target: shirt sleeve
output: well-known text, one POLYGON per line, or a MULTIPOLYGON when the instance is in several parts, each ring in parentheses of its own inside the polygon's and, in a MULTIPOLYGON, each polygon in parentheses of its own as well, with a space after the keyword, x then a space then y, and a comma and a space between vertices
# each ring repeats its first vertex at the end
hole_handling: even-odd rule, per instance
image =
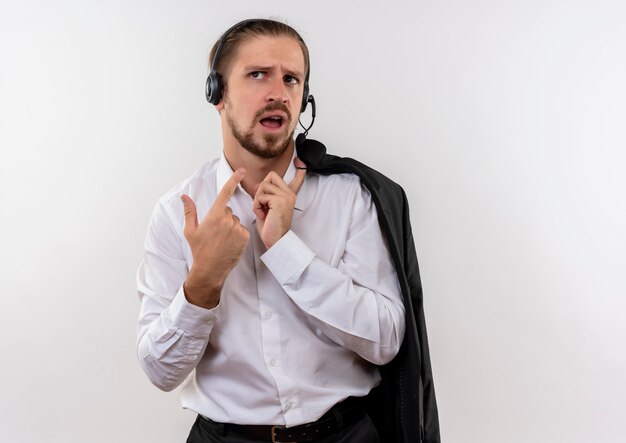
POLYGON ((352 207, 352 219, 344 252, 337 267, 333 267, 319 257, 291 230, 260 257, 281 286, 299 308, 303 310, 319 329, 334 342, 351 350, 370 362, 380 365, 388 363, 397 354, 404 335, 405 325, 405 311, 396 271, 378 222, 376 209, 367 190, 363 189, 352 207))
POLYGON ((163 205, 159 204, 153 212, 145 242, 145 255, 137 273, 138 294, 140 299, 137 349, 139 362, 153 384, 165 391, 170 391, 180 385, 196 366, 205 350, 219 307, 207 309, 193 305, 186 300, 182 286, 188 275, 188 267, 184 256, 182 239, 173 226, 172 219, 163 205))

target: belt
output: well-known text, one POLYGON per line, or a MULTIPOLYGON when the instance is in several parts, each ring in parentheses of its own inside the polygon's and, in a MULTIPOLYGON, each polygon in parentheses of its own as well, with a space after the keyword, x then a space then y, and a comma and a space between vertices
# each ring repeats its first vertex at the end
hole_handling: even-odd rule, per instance
MULTIPOLYGON (((331 435, 344 427, 355 423, 364 416, 364 411, 360 399, 353 397, 349 398, 337 404, 319 419, 314 422, 288 428, 278 425, 248 425, 230 424, 226 423, 222 424, 226 433, 232 433, 247 437, 270 442, 301 442, 311 441, 331 435)), ((215 423, 200 415, 200 419, 206 421, 215 423)))

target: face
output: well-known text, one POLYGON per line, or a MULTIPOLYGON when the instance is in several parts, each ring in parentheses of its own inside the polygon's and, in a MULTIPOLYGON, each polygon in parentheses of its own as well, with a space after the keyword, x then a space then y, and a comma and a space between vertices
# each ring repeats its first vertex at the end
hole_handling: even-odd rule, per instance
POLYGON ((216 106, 227 123, 230 133, 224 135, 226 143, 231 137, 242 147, 253 154, 262 158, 275 158, 284 153, 292 142, 294 130, 298 120, 302 100, 305 71, 304 55, 297 41, 289 37, 277 37, 264 36, 250 38, 240 44, 227 75, 223 101, 216 106))

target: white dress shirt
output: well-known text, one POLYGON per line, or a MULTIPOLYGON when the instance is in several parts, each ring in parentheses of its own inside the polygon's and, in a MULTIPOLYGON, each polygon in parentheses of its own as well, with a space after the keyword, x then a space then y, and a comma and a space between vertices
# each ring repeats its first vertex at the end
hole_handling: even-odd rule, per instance
MULTIPOLYGON (((252 208, 253 199, 239 186, 228 204, 250 233, 250 239, 240 260, 226 279, 218 307, 207 309, 188 303, 181 288, 192 265, 191 250, 183 234, 184 213, 180 195, 186 193, 195 201, 200 222, 233 171, 223 156, 199 169, 192 177, 162 196, 153 212, 145 243, 145 255, 137 274, 140 308, 138 324, 138 358, 149 379, 162 390, 170 390, 185 382, 181 395, 181 405, 215 421, 242 424, 271 424, 292 426, 315 421, 336 403, 349 396, 364 396, 381 381, 377 366, 389 362, 398 352, 404 333, 404 309, 396 272, 378 223, 376 211, 368 191, 362 187, 357 176, 345 174, 327 176, 308 174, 298 195, 290 231, 268 250, 259 237, 252 208)), ((296 173, 292 163, 283 178, 288 184, 296 173)))

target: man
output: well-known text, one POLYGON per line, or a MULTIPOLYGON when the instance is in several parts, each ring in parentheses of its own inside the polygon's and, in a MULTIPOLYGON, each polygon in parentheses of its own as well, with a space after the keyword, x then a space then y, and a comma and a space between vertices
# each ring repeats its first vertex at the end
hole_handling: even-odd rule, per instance
POLYGON ((369 193, 354 174, 310 175, 295 154, 293 135, 300 114, 308 100, 309 51, 295 29, 271 20, 248 20, 233 26, 216 44, 211 52, 212 68, 223 84, 215 84, 214 72, 208 91, 222 122, 223 154, 162 197, 154 210, 147 235, 145 256, 138 272, 138 287, 141 303, 138 326, 138 356, 143 369, 154 384, 167 392, 182 384, 181 404, 199 414, 187 442, 315 441, 320 442, 375 442, 381 439, 364 409, 362 399, 381 382, 379 367, 395 358, 405 334, 405 310, 397 275, 379 225, 376 209, 369 193))

